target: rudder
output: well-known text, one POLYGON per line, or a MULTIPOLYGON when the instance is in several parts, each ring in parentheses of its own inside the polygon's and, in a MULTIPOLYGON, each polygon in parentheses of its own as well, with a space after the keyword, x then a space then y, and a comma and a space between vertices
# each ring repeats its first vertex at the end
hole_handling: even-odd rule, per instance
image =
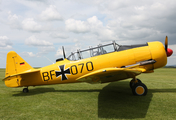
POLYGON ((7 77, 11 75, 18 74, 27 70, 33 69, 33 67, 32 67, 22 58, 15 52, 14 51, 10 51, 7 55, 6 64, 6 70, 5 77, 7 77))

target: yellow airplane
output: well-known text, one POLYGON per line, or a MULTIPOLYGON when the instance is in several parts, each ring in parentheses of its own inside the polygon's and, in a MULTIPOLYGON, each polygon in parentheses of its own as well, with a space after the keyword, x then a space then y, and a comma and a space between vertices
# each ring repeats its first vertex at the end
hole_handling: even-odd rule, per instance
POLYGON ((142 73, 152 73, 154 69, 162 67, 166 65, 167 61, 167 57, 171 56, 173 52, 171 49, 167 48, 168 44, 168 39, 166 35, 165 44, 165 49, 161 42, 149 42, 145 44, 133 45, 119 45, 114 42, 105 45, 101 45, 101 44, 96 47, 91 47, 87 49, 83 50, 78 50, 70 55, 70 56, 66 58, 65 53, 63 48, 64 59, 62 58, 56 60, 56 63, 48 66, 37 69, 35 69, 32 67, 15 52, 11 51, 7 54, 6 67, 6 71, 4 80, 7 87, 25 87, 22 92, 26 93, 29 91, 28 88, 30 86, 34 86, 54 84, 72 83, 79 82, 85 82, 93 84, 96 83, 104 83, 122 80, 132 78, 130 82, 130 86, 133 94, 139 96, 146 95, 148 90, 145 84, 142 83, 141 80, 137 79, 136 76, 142 73))

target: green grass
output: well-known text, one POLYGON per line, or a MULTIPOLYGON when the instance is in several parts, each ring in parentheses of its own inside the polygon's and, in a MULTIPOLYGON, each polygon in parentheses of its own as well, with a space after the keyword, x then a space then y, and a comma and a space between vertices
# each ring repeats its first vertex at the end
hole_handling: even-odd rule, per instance
MULTIPOLYGON (((9 119, 13 119, 20 120, 27 119, 31 120, 42 119, 75 120, 96 120, 119 119, 136 119, 141 120, 145 119, 150 120, 175 120, 176 116, 176 69, 172 68, 164 68, 160 69, 156 69, 155 73, 147 74, 141 74, 138 78, 142 80, 142 82, 146 84, 148 88, 148 94, 145 96, 133 96, 130 88, 129 83, 130 79, 125 81, 115 82, 104 84, 97 84, 93 85, 85 83, 71 84, 63 84, 33 87, 29 87, 29 93, 22 93, 22 88, 9 88, 5 86, 3 81, 0 82, 0 118, 5 120, 9 119)), ((4 78, 5 70, 0 68, 0 80, 4 78)))

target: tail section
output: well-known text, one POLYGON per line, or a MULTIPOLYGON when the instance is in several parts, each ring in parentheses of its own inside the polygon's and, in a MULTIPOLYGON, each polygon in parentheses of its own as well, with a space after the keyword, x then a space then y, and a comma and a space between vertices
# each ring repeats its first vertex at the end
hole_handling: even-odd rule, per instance
POLYGON ((5 77, 12 76, 10 75, 18 74, 27 70, 33 69, 33 67, 32 67, 22 58, 15 52, 14 51, 10 51, 7 55, 6 66, 6 70, 5 77))

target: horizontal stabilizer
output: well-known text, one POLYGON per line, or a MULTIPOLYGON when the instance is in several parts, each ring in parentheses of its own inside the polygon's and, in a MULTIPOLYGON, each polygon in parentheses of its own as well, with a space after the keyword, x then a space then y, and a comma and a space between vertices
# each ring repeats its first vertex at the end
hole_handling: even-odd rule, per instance
POLYGON ((3 81, 10 80, 12 76, 13 77, 23 75, 37 72, 41 72, 40 71, 39 69, 33 69, 29 70, 22 72, 18 74, 16 74, 10 75, 4 78, 3 81))

